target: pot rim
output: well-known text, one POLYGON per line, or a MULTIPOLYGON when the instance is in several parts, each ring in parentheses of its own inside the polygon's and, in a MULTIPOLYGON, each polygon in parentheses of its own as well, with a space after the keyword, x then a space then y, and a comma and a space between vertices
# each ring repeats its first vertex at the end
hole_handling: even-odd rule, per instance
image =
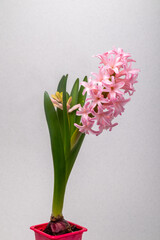
POLYGON ((67 237, 75 235, 81 233, 82 235, 82 233, 87 231, 88 229, 79 225, 76 224, 69 221, 68 222, 72 225, 74 225, 81 230, 73 232, 60 235, 56 236, 52 236, 46 233, 45 233, 41 230, 37 229, 37 227, 40 227, 48 224, 49 223, 44 223, 36 225, 31 226, 30 229, 37 233, 38 233, 45 236, 46 237, 50 239, 59 239, 63 237, 67 237))

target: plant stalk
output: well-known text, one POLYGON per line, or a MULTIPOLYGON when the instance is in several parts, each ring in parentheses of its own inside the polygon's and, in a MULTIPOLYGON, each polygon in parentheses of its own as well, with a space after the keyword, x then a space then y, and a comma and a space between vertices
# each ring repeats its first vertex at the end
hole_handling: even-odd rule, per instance
POLYGON ((63 216, 62 212, 63 208, 64 199, 66 186, 65 182, 60 184, 58 182, 56 176, 54 179, 54 188, 53 197, 52 212, 52 217, 53 215, 56 219, 56 217, 63 216))

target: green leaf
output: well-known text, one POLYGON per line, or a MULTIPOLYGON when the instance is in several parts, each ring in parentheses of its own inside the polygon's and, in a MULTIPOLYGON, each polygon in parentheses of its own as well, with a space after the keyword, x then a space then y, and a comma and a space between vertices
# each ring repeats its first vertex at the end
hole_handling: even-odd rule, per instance
POLYGON ((76 103, 77 105, 78 97, 79 81, 79 78, 77 78, 72 88, 70 96, 72 96, 72 98, 71 107, 75 105, 76 103))
POLYGON ((71 151, 70 154, 67 159, 66 172, 66 184, 67 182, 69 177, 74 164, 77 156, 78 154, 84 139, 85 135, 84 132, 82 135, 82 132, 78 140, 71 151))
MULTIPOLYGON (((64 126, 63 119, 63 111, 61 109, 57 108, 57 113, 60 125, 62 138, 63 140, 64 136, 64 129, 63 124, 64 126)), ((63 75, 59 82, 57 89, 57 91, 61 93, 62 92, 63 92, 65 85, 66 77, 67 76, 63 75)))
POLYGON ((49 96, 47 92, 45 92, 44 95, 44 106, 46 118, 50 135, 52 153, 54 166, 54 187, 53 208, 53 213, 54 215, 61 214, 63 206, 64 195, 65 191, 65 184, 66 166, 64 150, 60 127, 58 117, 53 104, 51 101, 49 96))
MULTIPOLYGON (((82 108, 84 105, 87 94, 86 92, 84 95, 82 94, 84 89, 84 86, 81 85, 80 89, 78 93, 78 103, 81 104, 82 108)), ((78 124, 80 123, 81 116, 76 116, 75 122, 78 124)), ((88 82, 87 76, 85 76, 83 80, 84 82, 88 82)))
MULTIPOLYGON (((77 104, 78 102, 78 94, 79 84, 79 80, 78 78, 75 82, 71 91, 71 95, 69 96, 72 96, 72 101, 70 106, 72 107, 73 106, 77 104)), ((74 122, 75 124, 76 112, 77 111, 74 111, 69 114, 70 124, 70 131, 71 137, 75 129, 74 122)))
POLYGON ((64 152, 66 159, 69 154, 70 150, 70 133, 68 120, 68 116, 66 102, 66 87, 67 79, 68 75, 67 74, 64 81, 63 92, 63 116, 64 132, 64 152))
MULTIPOLYGON (((63 110, 62 110, 58 108, 57 109, 57 113, 60 125, 62 138, 64 141, 64 125, 63 114, 63 110)), ((68 77, 68 75, 64 76, 66 75, 63 75, 59 82, 57 89, 57 91, 61 93, 62 91, 63 93, 66 87, 66 77, 68 77)), ((66 91, 66 103, 68 99, 69 97, 69 95, 66 91)))
POLYGON ((72 150, 74 146, 77 142, 79 138, 81 135, 81 133, 77 127, 72 135, 71 140, 71 150, 72 150))
POLYGON ((59 82, 57 89, 58 92, 63 92, 66 87, 66 76, 68 77, 68 75, 67 75, 65 76, 64 74, 59 82))
POLYGON ((63 116, 63 110, 62 110, 58 108, 57 109, 57 113, 59 121, 60 128, 61 132, 62 140, 64 139, 64 129, 63 116))
MULTIPOLYGON (((82 93, 84 89, 84 86, 81 85, 78 95, 78 103, 80 103, 82 107, 83 107, 83 106, 85 102, 86 97, 86 93, 83 95, 82 93)), ((88 82, 87 76, 85 76, 83 80, 84 82, 88 82)))
POLYGON ((44 95, 44 106, 45 110, 46 118, 48 125, 50 136, 52 150, 55 169, 55 170, 60 169, 66 170, 65 169, 65 163, 64 156, 63 143, 62 138, 60 132, 60 127, 56 111, 55 110, 53 103, 51 101, 49 96, 47 92, 45 92, 44 95))
POLYGON ((66 92, 66 104, 69 98, 69 94, 70 93, 66 92))

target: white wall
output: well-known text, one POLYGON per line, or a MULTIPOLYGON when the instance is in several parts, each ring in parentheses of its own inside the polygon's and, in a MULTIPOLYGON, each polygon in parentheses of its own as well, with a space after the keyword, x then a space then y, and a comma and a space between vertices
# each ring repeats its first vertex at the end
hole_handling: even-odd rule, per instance
POLYGON ((0 0, 0 133, 0 235, 1 239, 6 240, 14 239, 19 240, 29 240, 34 239, 33 233, 28 229, 32 225, 47 222, 51 212, 53 171, 48 131, 43 110, 43 93, 46 89, 50 94, 55 92, 57 84, 63 74, 69 73, 69 90, 76 77, 89 76, 91 71, 97 71, 98 60, 90 57, 94 54, 102 53, 110 49, 114 46, 121 47, 126 51, 132 53, 133 58, 137 60, 135 66, 141 69, 136 90, 131 102, 127 105, 125 113, 118 119, 119 125, 110 132, 106 132, 98 137, 92 136, 87 136, 78 158, 69 182, 65 199, 64 214, 67 219, 84 226, 90 230, 83 237, 87 240, 97 240, 101 239, 116 240, 160 240, 160 151, 159 147, 160 127, 159 95, 160 57, 159 45, 160 35, 159 27, 160 23, 160 0, 114 0, 110 1, 86 0, 0 0))

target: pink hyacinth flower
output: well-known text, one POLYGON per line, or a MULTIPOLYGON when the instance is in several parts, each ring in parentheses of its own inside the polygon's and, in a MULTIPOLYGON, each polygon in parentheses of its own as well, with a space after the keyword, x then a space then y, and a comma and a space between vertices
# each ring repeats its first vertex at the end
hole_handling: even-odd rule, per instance
POLYGON ((99 86, 96 86, 96 89, 92 89, 90 92, 90 93, 89 97, 85 100, 88 101, 92 102, 91 103, 92 110, 97 104, 98 106, 98 107, 102 109, 103 108, 102 104, 105 103, 109 102, 108 101, 108 99, 104 98, 103 94, 102 93, 103 89, 99 86))
POLYGON ((107 69, 103 69, 105 68, 101 66, 99 69, 99 73, 98 74, 96 73, 90 73, 95 77, 94 80, 91 80, 95 82, 94 83, 102 86, 102 81, 105 80, 109 80, 110 76, 110 74, 105 70, 107 69))
POLYGON ((126 99, 122 96, 121 95, 118 99, 114 99, 112 102, 112 107, 114 110, 114 117, 118 117, 117 116, 122 114, 123 111, 124 113, 125 108, 124 110, 124 105, 130 101, 130 99, 126 99))
POLYGON ((82 117, 81 121, 82 123, 82 125, 79 125, 75 123, 74 126, 75 126, 80 129, 79 130, 79 131, 86 134, 92 133, 96 135, 100 134, 100 132, 98 131, 93 130, 92 128, 94 124, 94 121, 89 118, 87 119, 82 117))
POLYGON ((81 117, 81 121, 80 125, 76 124, 74 125, 79 128, 79 131, 89 134, 90 132, 96 134, 94 135, 99 135, 103 130, 107 130, 111 131, 113 127, 117 125, 117 123, 112 123, 113 119, 124 112, 124 107, 126 103, 130 101, 130 99, 124 99, 125 93, 131 95, 135 92, 134 85, 137 81, 139 70, 132 68, 132 63, 136 61, 132 59, 130 54, 123 51, 123 49, 119 48, 117 49, 115 48, 112 50, 96 56, 101 60, 98 73, 92 73, 92 77, 90 77, 88 83, 84 82, 82 84, 84 87, 83 95, 87 92, 88 95, 84 107, 80 107, 76 114, 81 117), (98 131, 95 131, 96 126, 98 127, 98 131))
POLYGON ((125 94, 123 92, 118 89, 121 89, 124 85, 125 83, 123 81, 116 83, 115 81, 115 77, 112 76, 111 81, 107 80, 108 81, 103 81, 103 85, 105 86, 104 92, 108 92, 109 93, 108 97, 112 100, 116 98, 118 94, 119 95, 125 94))
POLYGON ((88 80, 88 82, 83 82, 85 81, 81 82, 82 87, 83 85, 84 87, 84 89, 82 94, 84 95, 87 91, 88 95, 90 93, 90 89, 91 91, 94 87, 94 85, 93 80, 92 82, 90 77, 88 80))
POLYGON ((90 102, 86 102, 84 106, 82 108, 81 105, 76 113, 77 116, 84 116, 82 117, 88 119, 88 114, 90 114, 92 110, 91 109, 90 102))
POLYGON ((113 118, 113 109, 109 109, 108 111, 104 111, 101 109, 99 109, 98 112, 95 112, 93 109, 92 113, 94 117, 95 120, 97 120, 97 125, 99 125, 105 127, 107 125, 111 125, 111 122, 113 118))

